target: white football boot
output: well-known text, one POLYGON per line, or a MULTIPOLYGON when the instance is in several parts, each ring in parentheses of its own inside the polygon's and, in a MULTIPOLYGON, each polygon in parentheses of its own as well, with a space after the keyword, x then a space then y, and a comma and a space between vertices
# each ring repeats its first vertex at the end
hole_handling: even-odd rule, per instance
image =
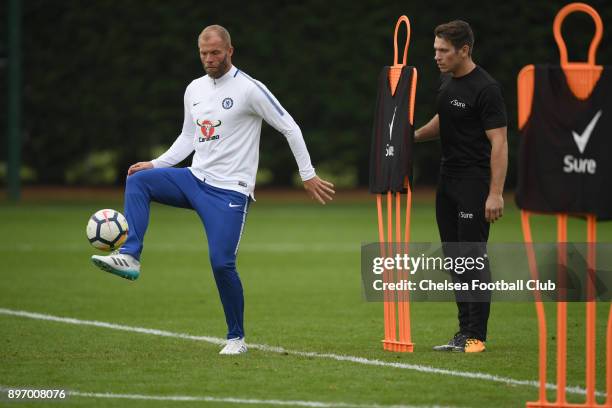
POLYGON ((102 270, 132 281, 138 279, 140 272, 140 262, 130 255, 126 254, 122 254, 115 252, 107 256, 94 255, 91 257, 92 263, 102 270))
POLYGON ((224 348, 218 354, 225 355, 236 355, 248 352, 247 351, 247 347, 244 341, 244 338, 236 338, 232 339, 229 339, 226 344, 224 348))

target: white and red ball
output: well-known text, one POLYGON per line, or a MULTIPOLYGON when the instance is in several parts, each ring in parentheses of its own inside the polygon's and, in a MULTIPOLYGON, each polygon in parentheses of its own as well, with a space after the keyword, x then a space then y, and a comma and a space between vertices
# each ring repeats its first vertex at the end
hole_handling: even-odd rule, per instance
POLYGON ((105 251, 112 251, 121 247, 127 238, 128 232, 128 223, 124 216, 118 211, 111 209, 102 209, 93 214, 88 221, 86 229, 87 237, 91 245, 100 250, 105 251))

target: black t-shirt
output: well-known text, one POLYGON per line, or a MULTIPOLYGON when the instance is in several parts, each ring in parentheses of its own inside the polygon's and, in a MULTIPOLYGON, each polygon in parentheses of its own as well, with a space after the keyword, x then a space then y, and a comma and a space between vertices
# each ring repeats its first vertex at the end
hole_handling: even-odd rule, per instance
POLYGON ((469 73, 461 77, 455 78, 448 74, 442 76, 437 98, 437 111, 439 115, 440 127, 440 137, 442 148, 441 174, 460 177, 481 178, 490 178, 490 161, 491 145, 484 131, 507 126, 506 111, 500 85, 479 65, 469 73))

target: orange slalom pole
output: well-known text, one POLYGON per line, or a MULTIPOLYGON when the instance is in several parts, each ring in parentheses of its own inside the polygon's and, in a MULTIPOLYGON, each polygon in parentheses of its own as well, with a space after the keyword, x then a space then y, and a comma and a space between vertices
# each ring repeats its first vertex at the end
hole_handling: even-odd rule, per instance
MULTIPOLYGON (((408 301, 408 292, 400 291, 397 295, 391 291, 385 291, 385 305, 384 309, 385 315, 385 340, 382 347, 386 350, 404 352, 413 350, 413 346, 410 342, 410 311, 408 301), (399 338, 396 329, 399 325, 399 338), (396 312, 399 322, 396 321, 396 312)), ((388 77, 391 94, 395 94, 403 68, 406 63, 411 31, 409 19, 405 16, 401 16, 396 23, 394 38, 394 64, 389 68, 388 77), (403 52, 402 63, 399 62, 398 47, 397 39, 399 28, 402 23, 406 23, 406 41, 403 52)), ((387 191, 387 224, 388 250, 390 255, 395 247, 400 254, 401 230, 401 223, 400 219, 401 209, 401 194, 396 192, 396 211, 395 230, 396 244, 392 245, 393 236, 392 231, 392 191, 387 191)), ((398 269, 396 273, 392 270, 387 273, 387 282, 393 281, 398 282, 404 279, 408 279, 408 271, 398 269), (398 280, 393 280, 394 276, 398 280)), ((416 70, 414 70, 412 79, 411 100, 414 101, 416 84, 416 70)), ((414 104, 413 102, 409 113, 410 123, 413 124, 414 104)), ((406 217, 408 221, 410 207, 408 204, 406 217)), ((382 202, 379 208, 380 216, 382 219, 382 202)), ((407 242, 406 238, 406 248, 404 253, 408 254, 407 242)), ((410 228, 408 222, 406 228, 410 228)))
MULTIPOLYGON (((396 341, 396 323, 395 300, 395 296, 393 292, 389 291, 385 291, 387 294, 386 304, 388 312, 389 324, 389 332, 390 336, 387 340, 396 341)), ((393 229, 392 218, 392 195, 391 191, 387 191, 387 227, 388 249, 388 255, 392 254, 393 229)), ((387 282, 393 282, 394 276, 394 270, 392 269, 386 272, 388 277, 387 282)))
POLYGON ((392 220, 393 219, 392 214, 392 194, 389 190, 387 193, 387 235, 389 250, 391 250, 391 245, 393 241, 393 237, 392 233, 393 229, 392 220))
POLYGON ((395 193, 396 213, 396 226, 395 224, 396 229, 395 230, 396 234, 395 238, 397 243, 401 242, 401 220, 400 216, 401 212, 401 194, 398 192, 395 193))
POLYGON ((379 242, 384 242, 384 233, 383 228, 384 222, 382 214, 382 198, 381 194, 377 194, 377 206, 378 224, 379 242))
POLYGON ((587 99, 590 95, 601 76, 603 71, 603 67, 596 65, 596 53, 603 35, 603 22, 600 16, 595 9, 588 5, 583 3, 571 3, 562 8, 556 15, 553 25, 553 30, 554 38, 558 46, 560 55, 560 64, 566 77, 568 85, 572 92, 578 99, 583 100, 587 99), (592 19, 595 26, 595 31, 589 47, 587 62, 569 62, 566 44, 562 36, 562 25, 565 18, 570 14, 575 12, 582 12, 588 14, 592 19))
POLYGON ((408 184, 407 188, 406 199, 406 208, 405 231, 405 235, 404 239, 407 246, 408 245, 410 238, 411 213, 412 195, 410 186, 408 184))
MULTIPOLYGON (((412 350, 411 333, 410 308, 409 292, 406 291, 403 298, 402 302, 400 302, 400 308, 404 309, 404 314, 406 317, 404 340, 407 343, 409 343, 410 350, 412 350)), ((405 233, 404 237, 405 245, 405 251, 408 255, 409 251, 410 225, 411 203, 411 189, 409 185, 407 185, 406 200, 406 210, 405 233)), ((404 271, 404 272, 408 280, 409 275, 408 271, 404 271)))
POLYGON ((596 240, 596 217, 590 213, 587 217, 587 290, 586 317, 586 393, 586 405, 594 405, 596 402, 595 394, 596 384, 596 319, 595 278, 596 250, 595 246, 596 240))
MULTIPOLYGON (((536 305, 540 330, 540 400, 535 403, 527 403, 528 407, 538 408, 549 407, 561 408, 574 407, 604 407, 598 404, 595 397, 596 387, 596 296, 595 288, 596 242, 596 217, 591 214, 587 215, 587 271, 586 328, 586 349, 585 368, 586 400, 585 404, 571 404, 566 401, 567 364, 567 214, 557 214, 558 265, 559 297, 557 301, 557 399, 553 404, 546 401, 546 324, 543 306, 536 297, 536 305), (545 339, 542 344, 542 333, 545 339)), ((560 64, 566 77, 569 88, 576 98, 584 100, 590 96, 603 71, 603 67, 595 64, 596 51, 601 40, 603 31, 603 23, 596 10, 584 3, 573 3, 565 6, 556 15, 553 26, 554 38, 560 51, 560 64), (573 12, 584 12, 592 18, 595 24, 595 32, 589 48, 587 62, 568 62, 567 50, 561 31, 564 19, 573 12)), ((534 65, 522 68, 518 78, 519 114, 519 129, 524 126, 529 116, 534 89, 534 65)), ((606 337, 606 384, 607 396, 605 406, 612 408, 612 307, 611 305, 606 337)), ((526 243, 531 240, 528 215, 522 213, 523 228, 526 243)), ((533 271, 530 251, 527 245, 530 267, 533 271)))
MULTIPOLYGON (((386 252, 385 243, 384 226, 384 222, 382 208, 382 194, 377 194, 377 204, 378 226, 380 248, 381 256, 384 257, 386 252)), ((385 339, 389 339, 391 336, 389 332, 389 316, 388 308, 387 295, 386 291, 383 292, 384 300, 384 319, 385 339)), ((387 279, 386 278, 386 271, 383 272, 383 280, 387 279)))
MULTIPOLYGON (((401 210, 401 195, 398 191, 395 194, 395 200, 396 208, 395 219, 396 223, 395 228, 395 232, 396 248, 399 253, 400 251, 401 233, 401 216, 400 218, 401 210)), ((405 311, 401 304, 402 302, 403 296, 402 292, 399 292, 397 298, 398 309, 397 307, 398 317, 399 341, 403 343, 405 340, 405 311)), ((405 271, 403 270, 397 270, 397 282, 399 282, 403 279, 405 271)))
POLYGON ((557 221, 558 258, 559 266, 559 296, 563 301, 557 301, 557 400, 557 404, 562 405, 566 404, 566 400, 567 344, 567 314, 566 289, 567 243, 567 214, 558 214, 557 221))
MULTIPOLYGON (((535 304, 538 321, 539 366, 539 398, 535 406, 540 406, 547 402, 546 388, 547 376, 547 331, 545 309, 541 298, 540 291, 535 291, 535 304)), ((529 268, 533 279, 538 279, 537 265, 533 246, 533 242, 529 219, 530 214, 526 211, 522 210, 521 215, 522 228, 527 251, 529 268)))
MULTIPOLYGON (((406 62, 409 41, 410 31, 409 23, 407 17, 403 16, 396 23, 394 38, 394 65, 389 70, 389 82, 391 94, 395 95, 396 90, 401 74, 402 68, 406 62), (401 65, 398 61, 398 51, 397 36, 400 25, 405 20, 408 33, 407 41, 404 49, 403 62, 401 65)), ((392 336, 385 339, 388 343, 384 343, 383 348, 387 350, 397 351, 398 345, 395 343, 397 339, 396 324, 396 305, 397 295, 390 293, 386 300, 385 310, 388 314, 390 329, 392 326, 392 336)), ((392 193, 388 190, 387 195, 388 223, 388 241, 392 242, 392 193)), ((396 214, 396 232, 399 227, 398 214, 396 214)), ((400 337, 403 323, 400 315, 400 337)), ((401 279, 401 271, 397 270, 397 277, 401 279)), ((391 247, 389 250, 391 255, 391 247)), ((398 315, 402 312, 398 311, 398 315)))

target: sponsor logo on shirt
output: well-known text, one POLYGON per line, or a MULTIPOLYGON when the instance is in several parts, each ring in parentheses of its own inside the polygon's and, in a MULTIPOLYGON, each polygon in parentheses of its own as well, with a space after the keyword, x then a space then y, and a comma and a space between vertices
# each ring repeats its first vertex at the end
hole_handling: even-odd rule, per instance
POLYGON ((395 156, 394 155, 394 146, 387 144, 385 150, 385 157, 395 156))
POLYGON ((458 107, 464 109, 466 108, 466 104, 465 103, 460 101, 456 99, 455 99, 450 102, 450 104, 453 106, 458 107))
POLYGON ((222 107, 227 110, 233 107, 233 102, 232 98, 226 97, 228 98, 223 99, 222 103, 222 107))
POLYGON ((221 125, 221 120, 205 120, 197 120, 196 122, 199 127, 200 125, 200 130, 202 134, 198 139, 199 142, 205 142, 220 139, 218 134, 215 135, 215 129, 221 125))
MULTIPOLYGON (((563 162, 564 164, 563 171, 566 173, 591 174, 596 174, 596 160, 589 158, 577 158, 570 154, 564 156, 563 162)), ((602 110, 599 110, 591 120, 583 132, 579 135, 576 131, 572 131, 572 135, 580 154, 584 153, 585 148, 598 121, 602 114, 602 110)))
POLYGON ((461 211, 459 213, 459 218, 466 219, 473 219, 473 213, 468 213, 461 211))

